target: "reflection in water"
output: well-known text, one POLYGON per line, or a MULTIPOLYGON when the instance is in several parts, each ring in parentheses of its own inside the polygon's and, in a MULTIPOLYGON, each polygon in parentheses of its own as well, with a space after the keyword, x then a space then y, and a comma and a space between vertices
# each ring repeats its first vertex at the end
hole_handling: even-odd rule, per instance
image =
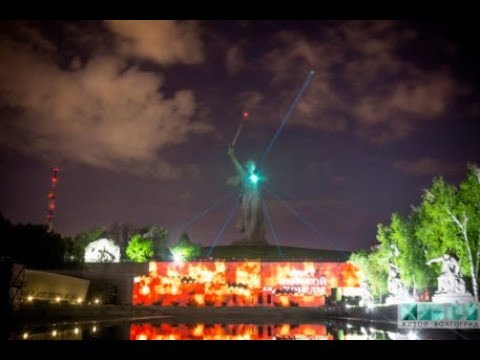
POLYGON ((328 320, 313 324, 282 324, 266 323, 262 324, 242 323, 230 324, 208 323, 173 323, 172 321, 162 322, 156 320, 148 322, 92 322, 88 324, 77 324, 22 328, 11 332, 9 338, 13 340, 418 340, 434 339, 438 340, 473 339, 480 339, 480 332, 476 330, 462 331, 457 330, 439 329, 416 331, 409 329, 397 329, 396 325, 378 323, 374 324, 328 320))
POLYGON ((58 326, 47 328, 31 328, 12 334, 11 339, 24 340, 91 340, 102 339, 123 340, 127 339, 134 340, 368 340, 413 339, 419 335, 406 333, 395 332, 345 323, 336 323, 327 322, 320 324, 207 324, 203 323, 191 324, 156 323, 127 323, 111 325, 103 325, 93 324, 81 326, 77 325, 67 327, 58 326))
MULTIPOLYGON (((85 340, 94 339, 97 331, 97 325, 81 327, 77 325, 75 326, 55 326, 47 328, 47 327, 26 328, 19 332, 11 334, 11 339, 16 340, 85 340)), ((102 334, 100 336, 96 338, 102 338, 102 334)))
POLYGON ((326 326, 321 324, 306 324, 296 325, 284 324, 280 325, 232 324, 201 324, 161 324, 157 325, 147 324, 132 324, 130 328, 130 339, 133 340, 263 340, 286 339, 295 339, 330 340, 334 339, 333 335, 327 332, 326 326))

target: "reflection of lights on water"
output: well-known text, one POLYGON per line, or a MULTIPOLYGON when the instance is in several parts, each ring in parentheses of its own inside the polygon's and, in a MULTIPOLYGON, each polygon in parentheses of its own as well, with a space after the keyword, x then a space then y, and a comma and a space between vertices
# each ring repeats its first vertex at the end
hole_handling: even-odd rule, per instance
POLYGON ((22 339, 27 339, 28 337, 28 333, 25 332, 22 337, 24 338, 22 339))
POLYGON ((56 337, 57 333, 57 331, 55 330, 52 331, 52 336, 55 337, 56 337))
POLYGON ((296 325, 286 324, 276 325, 230 324, 226 325, 222 324, 206 325, 202 323, 193 325, 182 324, 173 326, 166 324, 159 326, 150 324, 140 325, 131 325, 130 339, 135 340, 200 340, 256 340, 285 339, 312 340, 332 338, 323 324, 302 324, 296 325))
POLYGON ((409 340, 418 340, 418 334, 416 332, 412 331, 410 331, 409 333, 408 331, 407 338, 409 340))
POLYGON ((74 329, 74 334, 78 334, 79 333, 79 329, 77 328, 74 329))

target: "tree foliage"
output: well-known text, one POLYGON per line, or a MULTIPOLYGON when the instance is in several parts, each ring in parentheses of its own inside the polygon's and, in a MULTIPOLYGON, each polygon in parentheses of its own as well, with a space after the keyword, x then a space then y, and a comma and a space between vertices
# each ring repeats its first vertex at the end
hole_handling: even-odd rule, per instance
POLYGON ((477 165, 468 164, 466 178, 457 186, 446 183, 442 177, 434 178, 431 187, 423 192, 420 205, 412 209, 408 216, 403 216, 397 213, 392 214, 390 225, 379 224, 377 230, 377 239, 380 243, 371 254, 359 253, 352 254, 351 261, 359 266, 364 273, 373 291, 379 293, 380 285, 388 274, 387 270, 384 265, 389 261, 399 267, 401 281, 409 288, 415 287, 419 289, 432 287, 435 283, 435 278, 441 273, 440 265, 426 266, 427 261, 447 253, 458 259, 460 264, 462 274, 470 279, 471 287, 474 294, 478 300, 478 285, 480 258, 480 169, 477 165))
POLYGON ((190 261, 197 258, 201 255, 201 246, 190 241, 189 237, 187 233, 183 233, 180 237, 176 244, 170 247, 170 251, 173 256, 177 256, 181 257, 184 261, 190 261))
POLYGON ((418 224, 418 214, 414 209, 408 217, 404 217, 397 213, 392 214, 390 225, 378 224, 377 239, 380 243, 390 261, 399 268, 402 283, 411 289, 423 289, 428 288, 434 281, 432 270, 426 264, 426 246, 416 235, 415 231, 418 224))
POLYGON ((349 261, 358 267, 361 271, 362 275, 367 282, 373 296, 378 299, 388 293, 387 287, 388 267, 388 258, 385 251, 381 251, 377 249, 371 252, 361 251, 352 253, 349 261))
POLYGON ((167 242, 168 238, 168 232, 165 228, 158 226, 154 225, 152 226, 148 226, 146 230, 143 235, 144 238, 152 240, 153 244, 154 254, 154 258, 158 260, 168 260, 169 256, 169 251, 167 242))
POLYGON ((48 232, 45 225, 21 224, 13 224, 0 214, 0 232, 2 241, 0 243, 0 258, 9 259, 17 263, 22 264, 29 268, 36 269, 55 269, 69 267, 71 263, 67 255, 67 249, 71 240, 63 237, 57 233, 48 232))
POLYGON ((126 253, 129 259, 135 262, 145 262, 151 259, 154 255, 153 242, 151 239, 147 239, 139 234, 135 234, 131 239, 127 246, 126 253))
MULTIPOLYGON (((475 296, 478 300, 478 284, 480 253, 480 169, 474 165, 468 165, 467 178, 457 186, 447 184, 441 177, 435 178, 431 188, 425 191, 419 211, 420 221, 415 232, 426 246, 427 259, 437 257, 447 252, 459 260, 461 271, 465 276, 470 278, 471 286, 475 296)), ((438 275, 441 271, 437 264, 435 269, 438 275)))
POLYGON ((136 234, 142 234, 143 232, 139 229, 136 228, 131 224, 127 222, 115 222, 109 226, 105 234, 106 238, 112 239, 119 245, 121 253, 121 258, 125 260, 126 250, 129 242, 132 237, 136 234))

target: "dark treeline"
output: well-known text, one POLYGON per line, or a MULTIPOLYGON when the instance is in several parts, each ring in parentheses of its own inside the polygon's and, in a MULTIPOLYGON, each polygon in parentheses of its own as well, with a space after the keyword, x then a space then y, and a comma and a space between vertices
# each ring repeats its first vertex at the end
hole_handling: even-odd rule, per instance
POLYGON ((13 224, 0 213, 0 260, 22 264, 29 268, 36 269, 49 269, 71 267, 75 266, 78 260, 73 253, 74 248, 72 239, 53 232, 49 233, 45 225, 22 224, 13 224))

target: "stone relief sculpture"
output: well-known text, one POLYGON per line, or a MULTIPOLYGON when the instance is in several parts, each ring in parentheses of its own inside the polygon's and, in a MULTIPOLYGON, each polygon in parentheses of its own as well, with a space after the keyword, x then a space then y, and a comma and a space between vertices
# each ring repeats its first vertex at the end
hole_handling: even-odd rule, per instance
POLYGON ((115 241, 108 239, 104 238, 92 242, 87 245, 85 249, 85 253, 84 258, 85 263, 95 263, 116 262, 120 262, 120 247, 113 242, 115 241))

